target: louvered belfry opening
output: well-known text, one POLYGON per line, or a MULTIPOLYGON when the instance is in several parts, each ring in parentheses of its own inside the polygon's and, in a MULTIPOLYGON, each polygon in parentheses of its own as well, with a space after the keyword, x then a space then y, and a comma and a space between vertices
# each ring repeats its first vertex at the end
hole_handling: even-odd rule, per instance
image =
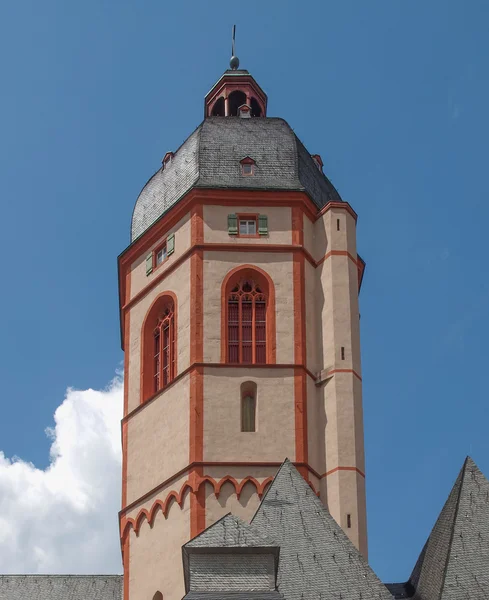
POLYGON ((266 295, 263 289, 254 279, 242 278, 232 288, 228 298, 228 362, 244 364, 266 364, 266 295))
POLYGON ((174 311, 173 301, 169 300, 158 318, 158 322, 154 332, 154 394, 167 385, 173 380, 175 369, 175 334, 174 311))
POLYGON ((238 114, 239 107, 246 103, 247 98, 244 92, 239 90, 235 90, 229 94, 229 99, 228 97, 229 105, 229 116, 237 116, 238 114))

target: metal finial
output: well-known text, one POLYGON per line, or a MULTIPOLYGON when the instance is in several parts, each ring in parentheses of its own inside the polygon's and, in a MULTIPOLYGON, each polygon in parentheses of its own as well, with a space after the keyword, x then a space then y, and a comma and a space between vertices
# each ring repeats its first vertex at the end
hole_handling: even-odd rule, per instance
POLYGON ((236 25, 233 25, 232 42, 232 56, 230 60, 230 66, 232 70, 237 70, 239 66, 239 60, 237 56, 235 54, 235 41, 236 25))

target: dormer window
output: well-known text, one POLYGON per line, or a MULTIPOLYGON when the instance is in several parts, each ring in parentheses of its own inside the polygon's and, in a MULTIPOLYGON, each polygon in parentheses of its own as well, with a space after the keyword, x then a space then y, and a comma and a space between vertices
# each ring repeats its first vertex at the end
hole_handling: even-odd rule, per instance
POLYGON ((256 162, 250 157, 246 157, 240 161, 241 165, 241 172, 243 176, 253 176, 255 173, 256 162))
POLYGON ((242 118, 250 118, 251 116, 251 108, 249 105, 245 104, 244 104, 239 107, 239 116, 242 118))
POLYGON ((315 163, 318 169, 322 172, 323 170, 323 162, 320 155, 318 154, 313 154, 311 156, 315 163))
POLYGON ((173 152, 167 152, 164 157, 162 161, 163 169, 170 165, 174 154, 173 152))

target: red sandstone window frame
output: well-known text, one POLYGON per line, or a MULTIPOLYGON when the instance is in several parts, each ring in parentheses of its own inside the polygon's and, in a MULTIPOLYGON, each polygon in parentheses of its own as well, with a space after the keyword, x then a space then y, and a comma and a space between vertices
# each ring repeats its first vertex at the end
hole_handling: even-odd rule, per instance
POLYGON ((234 237, 245 238, 260 238, 258 227, 258 219, 259 215, 255 213, 236 213, 237 221, 237 228, 238 234, 234 237), (247 221, 249 222, 254 221, 255 225, 255 234, 242 234, 240 231, 240 225, 241 221, 247 221))
POLYGON ((143 322, 141 345, 141 360, 140 403, 144 403, 161 392, 172 383, 177 373, 177 342, 178 338, 177 301, 175 294, 171 292, 164 292, 155 299, 148 311, 143 322))
MULTIPOLYGON (((269 275, 261 269, 252 265, 244 265, 231 270, 223 281, 221 295, 221 363, 245 366, 275 364, 276 358, 275 292, 273 282, 269 275), (265 297, 265 305, 262 314, 264 314, 263 327, 257 327, 257 306, 252 301, 246 308, 246 316, 249 320, 243 322, 243 306, 239 301, 236 309, 230 308, 230 298, 236 285, 245 280, 254 281, 261 291, 256 293, 265 297), (231 315, 229 310, 233 310, 237 318, 230 324, 231 315), (264 334, 263 346, 256 338, 264 334), (251 335, 243 335, 244 330, 251 331, 251 335)), ((248 294, 241 290, 241 294, 248 294)))

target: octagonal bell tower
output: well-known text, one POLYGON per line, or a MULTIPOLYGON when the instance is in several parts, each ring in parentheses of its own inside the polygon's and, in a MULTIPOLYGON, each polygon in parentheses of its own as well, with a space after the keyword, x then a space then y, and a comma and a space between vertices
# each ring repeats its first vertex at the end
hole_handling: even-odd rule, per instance
POLYGON ((356 215, 325 176, 320 155, 311 155, 284 120, 267 116, 267 96, 247 71, 238 69, 239 63, 234 56, 230 67, 205 97, 203 122, 176 151, 167 151, 160 167, 139 194, 132 217, 131 243, 119 257, 120 311, 124 358, 123 476, 120 526, 123 555, 125 600, 151 600, 158 592, 167 600, 177 600, 185 595, 180 546, 228 512, 250 520, 272 478, 286 456, 294 463, 354 543, 366 555, 367 547, 358 296, 364 265, 356 250, 356 215))

